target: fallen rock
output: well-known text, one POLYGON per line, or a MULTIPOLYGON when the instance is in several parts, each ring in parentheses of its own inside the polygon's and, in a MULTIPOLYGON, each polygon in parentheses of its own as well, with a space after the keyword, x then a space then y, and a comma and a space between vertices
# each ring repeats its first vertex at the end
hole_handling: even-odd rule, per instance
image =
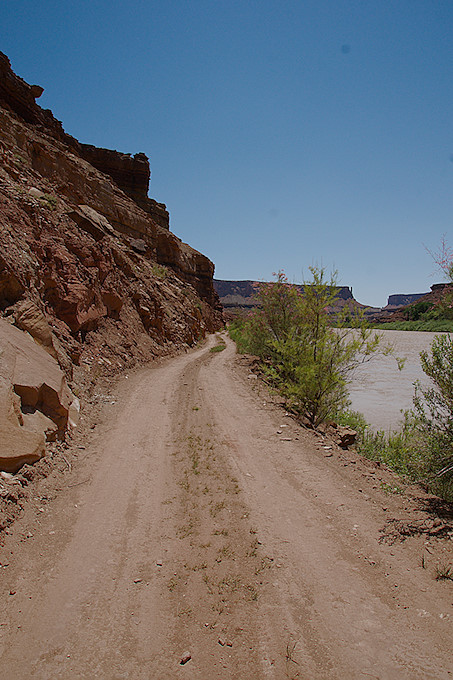
POLYGON ((136 239, 131 238, 129 241, 131 246, 134 251, 139 253, 144 254, 147 252, 147 246, 146 242, 142 239, 136 239))
POLYGON ((182 656, 180 661, 180 665, 184 665, 189 661, 192 659, 190 652, 185 652, 182 656))
POLYGON ((65 376, 54 359, 26 333, 13 326, 5 320, 0 319, 0 345, 2 349, 0 356, 0 429, 2 433, 0 444, 0 469, 9 472, 16 472, 25 463, 32 464, 44 455, 46 435, 51 439, 63 434, 68 425, 70 409, 75 399, 66 383, 65 376))
POLYGON ((336 428, 335 439, 336 442, 341 448, 346 449, 356 441, 357 432, 351 428, 346 426, 340 426, 336 428))
POLYGON ((78 224, 78 226, 93 237, 97 241, 98 241, 108 234, 114 235, 115 231, 109 222, 105 217, 89 206, 83 204, 78 206, 78 209, 69 213, 69 217, 78 224))
POLYGON ((38 433, 44 433, 45 439, 48 442, 56 440, 58 435, 58 426, 49 418, 39 411, 35 411, 34 413, 25 413, 22 415, 23 423, 23 427, 27 430, 38 433))
POLYGON ((31 187, 30 189, 29 187, 28 193, 32 198, 41 199, 45 197, 45 193, 39 189, 35 187, 31 187))

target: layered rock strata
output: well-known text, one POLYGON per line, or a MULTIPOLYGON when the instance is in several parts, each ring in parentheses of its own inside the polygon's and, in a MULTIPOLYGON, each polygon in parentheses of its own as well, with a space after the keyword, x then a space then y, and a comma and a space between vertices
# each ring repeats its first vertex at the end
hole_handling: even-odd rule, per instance
MULTIPOLYGON (((7 57, 0 53, 0 312, 16 333, 27 333, 27 338, 52 361, 57 362, 70 384, 90 391, 100 372, 115 374, 127 367, 193 344, 206 333, 218 329, 222 324, 221 307, 212 282, 214 266, 210 260, 180 240, 170 231, 166 207, 146 197, 150 173, 148 159, 142 153, 134 156, 83 145, 65 133, 60 122, 36 104, 35 99, 42 89, 28 84, 13 73, 7 57)), ((27 401, 30 394, 3 377, 2 398, 4 421, 10 422, 15 408, 45 425, 35 449, 38 456, 49 415, 39 410, 40 396, 31 405, 27 401)), ((65 415, 56 424, 58 433, 67 427, 68 419, 65 415)))

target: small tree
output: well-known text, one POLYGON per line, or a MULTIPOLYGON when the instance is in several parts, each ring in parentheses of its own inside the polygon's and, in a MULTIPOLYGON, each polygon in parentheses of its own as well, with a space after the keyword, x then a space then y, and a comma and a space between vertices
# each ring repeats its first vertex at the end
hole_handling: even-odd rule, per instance
POLYGON ((336 272, 327 280, 324 268, 311 267, 312 280, 304 283, 303 294, 288 283, 282 271, 278 273, 276 283, 260 284, 257 296, 260 307, 246 325, 250 348, 262 358, 266 360, 265 371, 270 379, 290 401, 293 407, 315 428, 328 419, 333 418, 349 404, 347 385, 350 380, 353 369, 379 351, 390 352, 391 348, 383 348, 380 335, 372 332, 360 314, 351 314, 349 307, 337 314, 336 325, 332 325, 329 311, 335 303, 338 291, 336 272), (347 329, 345 322, 346 316, 349 320, 347 329))
POLYGON ((274 274, 277 281, 257 284, 255 297, 258 307, 249 317, 245 325, 245 332, 246 340, 249 351, 265 359, 270 359, 273 354, 273 342, 282 341, 291 333, 293 327, 298 324, 299 316, 299 293, 295 287, 290 284, 283 271, 274 274))
POLYGON ((437 266, 437 268, 449 282, 453 282, 453 249, 448 245, 445 234, 443 235, 440 246, 436 252, 433 252, 428 249, 427 250, 437 266))
POLYGON ((430 352, 423 351, 420 355, 423 372, 431 379, 433 385, 426 389, 417 382, 414 400, 415 413, 418 419, 418 427, 427 442, 428 462, 428 471, 443 483, 451 486, 453 482, 453 337, 448 334, 436 336, 431 345, 430 352))

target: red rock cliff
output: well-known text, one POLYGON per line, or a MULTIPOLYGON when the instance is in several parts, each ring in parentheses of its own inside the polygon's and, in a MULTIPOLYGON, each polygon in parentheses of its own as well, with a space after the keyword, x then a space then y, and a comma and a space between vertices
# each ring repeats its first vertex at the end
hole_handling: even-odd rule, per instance
POLYGON ((212 282, 214 267, 210 260, 177 238, 168 228, 168 214, 164 206, 148 198, 149 164, 145 154, 129 155, 81 144, 65 132, 52 113, 39 107, 35 100, 43 88, 30 85, 14 74, 6 56, 0 53, 0 312, 15 321, 18 303, 26 299, 32 302, 50 325, 56 354, 68 374, 72 372, 73 361, 79 364, 102 345, 104 354, 121 367, 136 359, 145 359, 195 341, 206 332, 219 328, 222 323, 219 301, 212 282))

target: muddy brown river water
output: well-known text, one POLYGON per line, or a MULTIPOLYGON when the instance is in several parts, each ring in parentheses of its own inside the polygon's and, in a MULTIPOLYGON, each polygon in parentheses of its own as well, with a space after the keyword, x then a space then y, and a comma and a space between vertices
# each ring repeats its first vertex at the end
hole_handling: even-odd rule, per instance
POLYGON ((398 429, 402 419, 402 412, 412 407, 412 400, 414 393, 414 381, 418 380, 425 385, 429 385, 430 381, 422 371, 420 363, 420 351, 429 349, 436 333, 409 331, 380 331, 384 336, 385 342, 394 345, 396 356, 406 359, 403 370, 399 371, 395 359, 390 356, 379 356, 362 365, 356 370, 350 388, 351 408, 362 413, 374 429, 382 429, 386 431, 398 429))

